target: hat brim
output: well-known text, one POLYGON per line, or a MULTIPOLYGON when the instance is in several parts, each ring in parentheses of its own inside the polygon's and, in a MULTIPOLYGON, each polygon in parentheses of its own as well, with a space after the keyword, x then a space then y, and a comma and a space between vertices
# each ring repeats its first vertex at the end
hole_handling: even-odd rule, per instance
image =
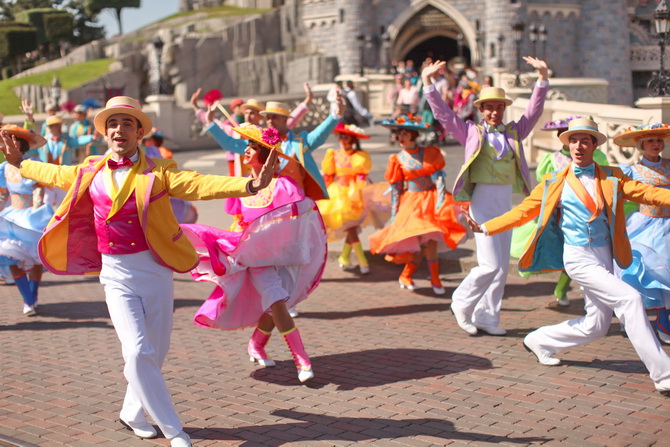
POLYGON ((358 139, 370 139, 369 135, 357 133, 347 129, 336 129, 332 132, 336 134, 348 135, 352 136, 358 139))
POLYGON ((265 142, 258 138, 244 131, 244 129, 238 127, 234 127, 233 130, 240 135, 246 139, 251 140, 269 149, 273 149, 274 147, 265 142))
MULTIPOLYGON (((10 135, 26 140, 29 144, 29 149, 31 150, 39 148, 47 144, 47 142, 45 138, 38 134, 25 130, 0 129, 10 135)), ((4 147, 4 145, 0 139, 0 147, 4 147)))
POLYGON ((431 127, 418 126, 414 124, 406 124, 386 123, 382 122, 380 125, 387 128, 392 129, 400 129, 413 130, 419 132, 428 132, 432 130, 431 127))
POLYGON ((670 140, 670 128, 659 128, 657 129, 641 130, 628 132, 621 134, 614 138, 613 142, 618 145, 624 147, 637 147, 637 142, 642 139, 650 137, 661 137, 665 141, 670 140))
POLYGON ((481 98, 474 101, 474 106, 477 107, 486 102, 501 102, 505 103, 506 106, 510 106, 513 102, 511 99, 507 98, 497 98, 491 97, 493 98, 481 98))
POLYGON ((565 146, 569 146, 569 139, 571 135, 581 133, 590 135, 595 137, 597 141, 595 146, 599 146, 603 144, 607 141, 607 136, 606 136, 598 131, 591 130, 587 129, 576 129, 570 130, 564 132, 559 135, 559 139, 565 146))
POLYGON ((112 107, 111 108, 105 109, 99 112, 94 119, 94 127, 101 135, 106 135, 106 122, 112 115, 119 114, 124 114, 131 115, 139 121, 140 127, 144 130, 145 134, 149 133, 153 127, 153 124, 151 118, 143 112, 134 108, 112 107))
POLYGON ((247 109, 253 109, 257 111, 257 112, 261 112, 264 110, 263 107, 250 104, 243 104, 242 103, 241 108, 243 112, 247 109))
POLYGON ((565 131, 569 129, 569 127, 568 126, 564 126, 562 127, 558 127, 542 128, 539 130, 544 131, 565 131))
POLYGON ((284 112, 277 110, 274 109, 270 110, 264 110, 259 112, 260 115, 265 116, 266 116, 270 114, 278 115, 288 117, 290 117, 290 113, 288 112, 284 112))

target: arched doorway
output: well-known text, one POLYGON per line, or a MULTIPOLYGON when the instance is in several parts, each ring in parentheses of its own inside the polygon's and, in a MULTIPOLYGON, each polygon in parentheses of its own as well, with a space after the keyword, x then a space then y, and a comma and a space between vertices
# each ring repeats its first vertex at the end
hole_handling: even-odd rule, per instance
MULTIPOLYGON (((419 43, 410 50, 401 58, 405 61, 409 59, 413 60, 416 67, 420 67, 422 62, 429 57, 435 60, 440 60, 450 62, 459 55, 458 40, 444 36, 436 36, 427 39, 419 43)), ((470 65, 471 61, 471 57, 469 48, 463 45, 462 50, 462 56, 466 65, 470 65)))

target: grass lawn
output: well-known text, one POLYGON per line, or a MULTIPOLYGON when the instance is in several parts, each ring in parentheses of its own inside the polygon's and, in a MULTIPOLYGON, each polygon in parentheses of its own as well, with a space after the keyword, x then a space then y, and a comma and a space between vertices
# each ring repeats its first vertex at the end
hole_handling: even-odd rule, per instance
POLYGON ((180 12, 169 16, 154 23, 158 23, 177 18, 181 18, 196 14, 205 13, 212 17, 230 17, 244 15, 265 13, 272 10, 270 9, 240 8, 232 6, 221 6, 217 7, 205 8, 197 10, 180 12))
POLYGON ((100 59, 79 64, 75 64, 57 69, 20 78, 4 80, 0 81, 0 113, 7 115, 16 115, 21 113, 19 109, 20 105, 20 98, 17 97, 12 90, 13 88, 21 85, 30 84, 50 86, 54 77, 57 75, 63 89, 68 89, 76 87, 82 84, 93 80, 103 75, 109 71, 109 65, 116 60, 112 59, 100 59))

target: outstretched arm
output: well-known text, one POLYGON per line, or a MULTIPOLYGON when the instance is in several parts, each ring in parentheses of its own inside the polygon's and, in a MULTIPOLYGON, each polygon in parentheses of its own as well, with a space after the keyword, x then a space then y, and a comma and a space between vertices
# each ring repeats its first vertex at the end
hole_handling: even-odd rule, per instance
POLYGON ((534 88, 528 105, 521 118, 517 123, 517 127, 520 139, 526 138, 530 132, 536 125, 544 110, 544 103, 548 88, 548 67, 546 62, 542 60, 524 55, 524 60, 539 72, 538 84, 534 88))
POLYGON ((424 85, 424 95, 430 106, 435 117, 445 129, 451 133, 462 145, 465 145, 467 134, 468 125, 451 110, 441 96, 436 90, 433 84, 433 77, 441 70, 445 68, 446 63, 438 60, 426 66, 422 71, 422 78, 424 85))

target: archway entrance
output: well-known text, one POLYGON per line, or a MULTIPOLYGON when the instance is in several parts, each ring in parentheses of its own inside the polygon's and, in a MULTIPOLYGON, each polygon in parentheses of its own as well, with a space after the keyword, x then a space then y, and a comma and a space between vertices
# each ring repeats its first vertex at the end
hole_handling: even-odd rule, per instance
MULTIPOLYGON (((443 36, 436 36, 427 39, 413 47, 407 54, 402 57, 402 60, 413 60, 416 67, 420 67, 424 60, 429 57, 435 60, 447 61, 448 63, 458 56, 458 40, 443 36)), ((462 53, 466 65, 470 65, 471 55, 468 47, 463 46, 462 53)))

